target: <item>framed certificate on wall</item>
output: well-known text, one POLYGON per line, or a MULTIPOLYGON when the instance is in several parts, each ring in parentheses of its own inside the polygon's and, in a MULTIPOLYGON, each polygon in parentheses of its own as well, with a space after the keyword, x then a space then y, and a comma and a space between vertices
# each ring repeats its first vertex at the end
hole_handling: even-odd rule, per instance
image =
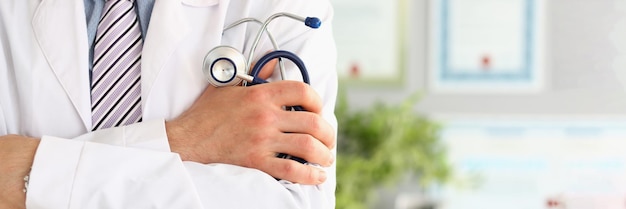
POLYGON ((544 0, 431 0, 431 21, 429 29, 430 35, 429 82, 429 88, 434 92, 490 93, 533 92, 541 91, 544 85, 544 41, 544 0))
POLYGON ((332 2, 335 12, 333 27, 338 53, 337 67, 339 76, 342 81, 354 84, 396 84, 401 83, 405 65, 405 53, 406 49, 404 25, 408 1, 404 0, 381 1, 377 0, 333 0, 332 2))

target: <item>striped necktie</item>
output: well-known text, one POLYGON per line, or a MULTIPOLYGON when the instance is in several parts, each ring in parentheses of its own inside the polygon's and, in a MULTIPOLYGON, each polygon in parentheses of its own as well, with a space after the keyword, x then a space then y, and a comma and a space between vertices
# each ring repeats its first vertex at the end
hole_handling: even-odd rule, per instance
POLYGON ((135 123, 142 121, 141 98, 141 81, 140 83, 142 40, 140 28, 134 6, 134 0, 107 0, 97 29, 95 42, 93 68, 91 82, 92 126, 92 130, 102 129, 135 123))

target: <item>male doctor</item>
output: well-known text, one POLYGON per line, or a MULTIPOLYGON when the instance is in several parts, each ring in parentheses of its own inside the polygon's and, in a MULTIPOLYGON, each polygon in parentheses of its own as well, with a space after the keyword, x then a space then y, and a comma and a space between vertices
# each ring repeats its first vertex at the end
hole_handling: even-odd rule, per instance
MULTIPOLYGON (((333 208, 335 180, 334 162, 336 122, 333 112, 337 86, 334 45, 331 28, 332 11, 328 0, 5 0, 0 2, 0 208, 333 208), (257 24, 244 24, 223 33, 225 25, 249 17, 264 19, 277 12, 319 17, 323 22, 321 29, 313 30, 296 21, 287 18, 274 21, 269 28, 281 48, 296 53, 306 63, 311 79, 311 87, 298 81, 279 81, 248 87, 235 86, 218 88, 208 85, 200 69, 206 52, 219 45, 233 46, 247 55, 254 35, 260 29, 257 24), (276 158, 277 153, 285 153, 302 158, 321 167, 305 165, 292 160, 276 158), (302 105, 308 112, 284 112, 282 106, 302 105), (112 73, 122 68, 121 74, 112 73)), ((262 77, 277 81, 278 75, 270 67, 264 68, 262 77)), ((268 39, 263 39, 257 51, 264 52, 274 49, 268 39)), ((290 80, 298 80, 300 73, 288 64, 287 74, 290 80)))

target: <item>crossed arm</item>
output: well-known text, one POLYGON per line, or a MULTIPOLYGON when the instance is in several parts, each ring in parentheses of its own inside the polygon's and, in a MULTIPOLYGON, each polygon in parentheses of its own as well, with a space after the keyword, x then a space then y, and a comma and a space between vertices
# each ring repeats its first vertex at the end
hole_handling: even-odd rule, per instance
MULTIPOLYGON (((308 185, 318 185, 326 181, 327 175, 324 169, 301 164, 291 160, 276 158, 276 153, 285 153, 303 158, 310 162, 326 167, 331 166, 334 161, 332 150, 335 145, 335 137, 334 128, 322 118, 322 101, 312 88, 300 82, 292 81, 281 81, 249 87, 229 87, 217 88, 209 86, 190 108, 174 120, 165 122, 165 127, 171 152, 177 153, 182 160, 204 164, 227 164, 260 170, 275 178, 308 185), (281 107, 300 105, 310 112, 298 112, 284 111, 281 107)), ((24 177, 28 174, 41 140, 27 136, 13 135, 0 136, 0 203, 0 207, 17 208, 25 208, 24 177)))

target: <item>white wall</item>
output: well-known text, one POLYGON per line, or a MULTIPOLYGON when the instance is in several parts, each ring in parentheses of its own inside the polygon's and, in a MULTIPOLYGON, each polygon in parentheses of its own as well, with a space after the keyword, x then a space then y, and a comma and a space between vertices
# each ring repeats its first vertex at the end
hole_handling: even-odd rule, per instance
MULTIPOLYGON (((429 94, 425 80, 428 63, 428 0, 409 0, 411 4, 409 35, 410 48, 404 85, 400 87, 381 86, 344 86, 348 91, 348 99, 355 108, 363 108, 378 100, 382 101, 397 102, 413 92, 425 92, 424 97, 415 109, 438 118, 459 117, 471 120, 475 118, 492 119, 522 118, 531 119, 572 118, 583 121, 600 118, 600 120, 610 117, 622 118, 626 117, 626 46, 626 0, 546 0, 546 67, 547 75, 545 88, 542 92, 534 94, 429 94)), ((372 208, 393 208, 398 193, 419 193, 418 189, 401 187, 380 193, 380 201, 372 208)))
POLYGON ((426 92, 425 96, 416 108, 420 111, 437 116, 498 115, 526 115, 535 116, 539 115, 562 116, 626 116, 626 91, 620 78, 626 82, 626 0, 546 0, 546 43, 546 70, 548 75, 544 91, 536 94, 429 94, 425 80, 427 63, 428 23, 428 0, 409 0, 411 4, 409 38, 410 47, 405 84, 401 87, 366 87, 348 86, 349 101, 356 107, 363 107, 379 100, 396 102, 413 92, 426 92))

